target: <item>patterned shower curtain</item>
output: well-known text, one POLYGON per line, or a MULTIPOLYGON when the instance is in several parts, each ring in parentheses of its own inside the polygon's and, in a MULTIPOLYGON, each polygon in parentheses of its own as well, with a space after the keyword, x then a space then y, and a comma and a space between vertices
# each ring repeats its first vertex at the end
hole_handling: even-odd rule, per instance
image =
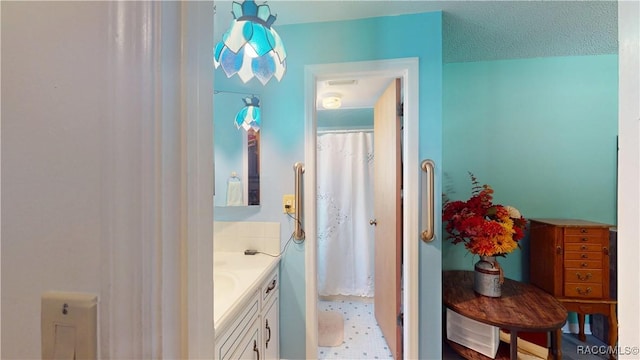
POLYGON ((373 132, 338 132, 319 134, 317 144, 317 167, 318 261, 318 295, 343 295, 372 297, 374 293, 374 227, 369 224, 369 220, 373 218, 373 132))

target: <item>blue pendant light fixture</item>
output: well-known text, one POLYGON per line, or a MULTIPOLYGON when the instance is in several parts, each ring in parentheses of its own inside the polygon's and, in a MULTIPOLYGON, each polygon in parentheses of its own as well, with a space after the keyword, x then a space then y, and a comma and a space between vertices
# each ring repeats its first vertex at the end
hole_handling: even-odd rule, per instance
POLYGON ((258 5, 252 0, 247 0, 242 3, 233 1, 232 12, 234 19, 232 24, 214 50, 214 64, 217 69, 221 65, 228 78, 237 74, 244 83, 255 77, 264 85, 274 76, 279 82, 286 71, 286 52, 280 37, 275 30, 271 27, 277 18, 271 14, 268 4, 258 5))
POLYGON ((247 131, 252 128, 256 133, 260 130, 261 118, 261 111, 259 105, 259 100, 256 96, 249 97, 243 98, 245 105, 237 114, 235 118, 235 123, 238 129, 241 127, 247 131))

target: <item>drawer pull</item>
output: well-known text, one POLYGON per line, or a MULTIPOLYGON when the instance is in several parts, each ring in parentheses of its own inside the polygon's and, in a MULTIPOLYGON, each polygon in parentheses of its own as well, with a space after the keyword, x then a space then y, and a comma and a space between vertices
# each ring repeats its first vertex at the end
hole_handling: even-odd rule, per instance
POLYGON ((270 327, 268 323, 268 319, 264 322, 266 322, 266 329, 268 333, 268 337, 265 344, 265 348, 269 349, 268 348, 268 345, 270 341, 271 337, 271 331, 270 327))
POLYGON ((576 271, 576 275, 579 280, 584 281, 585 281, 589 280, 592 276, 592 274, 590 273, 588 273, 583 277, 581 273, 577 272, 576 271))
POLYGON ((583 237, 582 239, 581 237, 581 241, 586 242, 588 241, 588 238, 587 237, 583 237))
POLYGON ((588 246, 586 245, 582 245, 581 248, 581 250, 587 250, 588 248, 588 246))
POLYGON ((588 231, 586 228, 582 228, 581 230, 580 228, 580 232, 584 234, 589 232, 588 231))
POLYGON ((592 289, 593 288, 589 287, 584 292, 581 288, 577 287, 576 286, 576 291, 581 295, 587 295, 591 293, 592 289))
POLYGON ((556 252, 559 256, 560 255, 562 254, 562 247, 558 246, 557 245, 556 252))
POLYGON ((609 254, 609 249, 607 247, 603 247, 603 253, 608 256, 609 254))
POLYGON ((258 341, 254 340, 254 344, 253 351, 256 352, 257 356, 257 360, 261 359, 260 358, 260 354, 259 350, 257 346, 257 342, 258 341))
POLYGON ((265 293, 267 294, 273 290, 274 288, 275 290, 276 285, 276 281, 275 278, 267 288, 265 293))
POLYGON ((588 257, 588 255, 583 253, 582 255, 581 253, 581 258, 583 259, 587 259, 588 257))
POLYGON ((584 262, 582 264, 581 262, 581 267, 588 267, 588 263, 584 262))

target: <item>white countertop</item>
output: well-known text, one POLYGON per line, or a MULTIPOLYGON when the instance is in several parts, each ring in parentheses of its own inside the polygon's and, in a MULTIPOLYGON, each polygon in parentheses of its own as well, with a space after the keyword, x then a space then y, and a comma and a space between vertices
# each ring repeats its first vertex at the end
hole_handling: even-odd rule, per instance
POLYGON ((223 326, 232 318, 238 305, 241 305, 266 278, 279 264, 279 257, 273 257, 262 254, 250 255, 246 255, 242 252, 222 252, 218 251, 214 253, 214 327, 216 331, 223 326))

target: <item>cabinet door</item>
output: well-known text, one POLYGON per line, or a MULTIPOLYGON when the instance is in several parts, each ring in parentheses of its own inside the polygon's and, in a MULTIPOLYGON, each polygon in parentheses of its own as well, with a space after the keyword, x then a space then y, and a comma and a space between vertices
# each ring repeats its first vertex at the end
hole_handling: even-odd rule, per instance
POLYGON ((251 325, 246 333, 244 333, 241 340, 239 341, 238 346, 228 359, 259 360, 263 358, 260 339, 260 317, 257 317, 251 325))
MULTIPOLYGON (((241 343, 248 334, 253 332, 255 327, 259 332, 260 324, 258 320, 260 313, 260 300, 257 292, 255 292, 246 304, 242 306, 237 306, 241 309, 235 314, 233 314, 234 318, 231 322, 227 324, 216 333, 217 336, 215 340, 216 352, 218 359, 237 359, 234 355, 239 347, 245 346, 245 343, 241 343)), ((258 349, 262 346, 258 341, 258 349)))
POLYGON ((263 334, 264 356, 265 359, 279 359, 279 297, 276 295, 271 303, 266 306, 266 310, 263 319, 263 334))

